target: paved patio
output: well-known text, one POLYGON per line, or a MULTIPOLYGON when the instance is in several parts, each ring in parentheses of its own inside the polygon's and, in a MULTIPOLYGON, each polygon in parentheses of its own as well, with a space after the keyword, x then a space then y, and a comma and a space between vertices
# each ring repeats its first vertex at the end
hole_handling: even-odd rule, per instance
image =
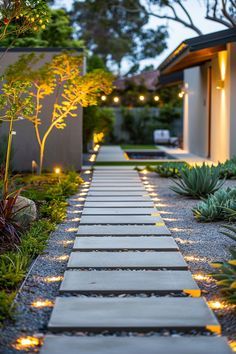
POLYGON ((57 299, 48 326, 49 331, 58 335, 47 335, 41 354, 63 354, 67 352, 71 354, 166 354, 229 354, 231 351, 225 339, 220 337, 221 329, 217 319, 201 295, 201 292, 188 269, 187 265, 163 220, 158 213, 152 200, 147 194, 138 173, 130 168, 109 168, 103 169, 95 168, 82 215, 74 247, 69 259, 63 281, 60 288, 60 295, 57 299), (160 336, 166 330, 175 331, 176 335, 160 336), (132 185, 138 193, 133 194, 132 185), (195 335, 187 335, 193 331, 195 335), (101 190, 101 195, 95 193, 101 190))

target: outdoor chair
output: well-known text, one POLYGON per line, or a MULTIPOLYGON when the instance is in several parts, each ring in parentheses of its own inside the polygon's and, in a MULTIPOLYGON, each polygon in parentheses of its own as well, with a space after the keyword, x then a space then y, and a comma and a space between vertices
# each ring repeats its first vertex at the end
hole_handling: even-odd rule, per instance
POLYGON ((154 139, 154 143, 162 145, 162 144, 171 145, 177 146, 178 144, 178 138, 176 137, 171 137, 170 135, 170 131, 168 130, 155 130, 153 135, 154 139))

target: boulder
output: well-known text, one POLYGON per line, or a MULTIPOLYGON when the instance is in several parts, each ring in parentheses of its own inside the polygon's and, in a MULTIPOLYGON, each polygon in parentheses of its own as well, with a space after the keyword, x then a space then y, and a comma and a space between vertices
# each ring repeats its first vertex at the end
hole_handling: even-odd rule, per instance
POLYGON ((35 202, 27 198, 22 196, 18 196, 16 203, 13 209, 13 211, 15 214, 14 219, 21 225, 19 226, 25 227, 29 226, 30 223, 36 220, 37 216, 37 210, 35 202))

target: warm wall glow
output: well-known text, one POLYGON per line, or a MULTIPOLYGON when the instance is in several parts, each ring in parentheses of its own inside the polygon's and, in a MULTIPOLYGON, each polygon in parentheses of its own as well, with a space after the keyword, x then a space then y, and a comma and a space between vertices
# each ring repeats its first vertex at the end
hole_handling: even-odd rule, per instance
POLYGON ((219 66, 220 70, 221 80, 224 81, 226 77, 227 60, 227 51, 225 50, 226 51, 222 51, 218 53, 218 58, 219 66))
POLYGON ((20 350, 24 350, 31 349, 33 348, 41 345, 41 341, 40 338, 28 336, 26 337, 22 337, 18 338, 16 342, 13 346, 15 349, 20 350))

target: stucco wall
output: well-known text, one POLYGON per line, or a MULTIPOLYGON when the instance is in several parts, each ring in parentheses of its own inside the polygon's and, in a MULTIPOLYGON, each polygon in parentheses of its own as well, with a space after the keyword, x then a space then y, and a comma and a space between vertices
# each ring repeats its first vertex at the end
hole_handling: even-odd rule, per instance
POLYGON ((185 149, 190 152, 203 157, 207 157, 207 141, 208 131, 207 108, 207 96, 206 92, 207 78, 207 66, 202 67, 197 67, 188 69, 184 71, 184 77, 185 89, 186 93, 184 96, 184 150, 185 149))
MULTIPOLYGON (((78 116, 74 118, 70 117, 66 120, 67 124, 66 128, 63 130, 54 129, 48 139, 45 150, 44 169, 52 170, 56 166, 60 166, 63 168, 75 168, 76 170, 80 170, 82 165, 82 108, 79 108, 77 112, 78 116)), ((14 122, 14 128, 16 134, 13 138, 13 168, 17 171, 27 171, 31 170, 32 160, 39 161, 39 151, 32 123, 25 120, 14 122)), ((7 65, 14 63, 21 54, 27 54, 22 50, 21 52, 17 51, 11 51, 6 54, 2 60, 0 69, 2 73, 7 65)), ((53 98, 48 98, 45 104, 42 116, 46 118, 41 128, 43 132, 50 118, 50 113, 52 109, 52 105, 51 102, 53 98)), ((49 61, 52 57, 61 51, 57 49, 47 52, 37 49, 36 51, 37 55, 44 53, 44 58, 41 63, 49 61)), ((0 125, 0 137, 7 133, 8 124, 6 123, 0 125)))
POLYGON ((184 98, 184 148, 191 153, 204 157, 209 157, 213 162, 223 161, 236 155, 236 43, 227 44, 227 50, 217 53, 211 61, 199 67, 184 70, 184 81, 187 88, 186 94, 184 98), (207 72, 208 65, 212 68, 211 91, 211 127, 209 136, 208 102, 207 85, 208 87, 207 72), (210 138, 210 156, 208 156, 208 141, 210 138))

